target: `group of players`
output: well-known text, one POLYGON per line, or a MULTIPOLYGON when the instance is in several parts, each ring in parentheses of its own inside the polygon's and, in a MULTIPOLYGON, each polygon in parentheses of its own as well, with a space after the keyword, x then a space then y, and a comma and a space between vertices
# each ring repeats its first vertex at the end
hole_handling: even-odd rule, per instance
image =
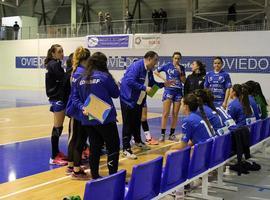
POLYGON ((45 62, 46 70, 46 92, 51 105, 50 109, 54 115, 54 124, 51 137, 52 153, 49 164, 67 165, 66 172, 76 179, 99 178, 99 163, 102 149, 105 143, 107 153, 107 164, 110 174, 117 173, 120 148, 120 141, 117 127, 116 110, 112 99, 120 98, 123 125, 122 132, 123 156, 129 159, 137 159, 131 148, 131 141, 133 136, 135 142, 135 146, 144 150, 150 149, 149 145, 155 145, 165 141, 167 121, 172 107, 172 114, 171 127, 168 139, 176 142, 172 150, 181 149, 188 145, 192 146, 209 138, 225 134, 229 131, 234 132, 244 132, 243 127, 254 120, 267 117, 267 103, 264 97, 259 83, 251 81, 241 84, 232 85, 230 75, 224 71, 222 58, 216 56, 213 60, 213 69, 206 74, 206 68, 201 61, 194 61, 191 66, 192 73, 186 77, 185 69, 180 63, 182 56, 180 52, 173 52, 172 61, 162 66, 155 68, 158 63, 158 54, 153 51, 149 51, 140 59, 131 64, 120 81, 116 81, 108 70, 107 63, 107 57, 101 52, 96 52, 91 55, 87 48, 78 47, 70 57, 67 63, 71 67, 64 71, 61 61, 63 60, 63 49, 61 45, 55 44, 49 49, 45 62), (162 100, 163 107, 160 138, 156 139, 151 136, 147 120, 147 94, 151 92, 154 85, 164 89, 162 100), (104 122, 95 119, 89 120, 89 113, 84 104, 91 93, 112 107, 104 122), (68 151, 67 158, 59 149, 58 144, 63 128, 64 119, 66 115, 70 118, 69 128, 68 151), (89 162, 91 175, 85 172, 81 165, 81 157, 87 138, 89 138, 90 148, 89 162), (183 136, 180 140, 176 138, 175 131, 178 121, 179 109, 185 117, 181 123, 183 136), (141 139, 141 125, 145 133, 146 143, 141 139), (156 82, 154 74, 164 81, 156 82))

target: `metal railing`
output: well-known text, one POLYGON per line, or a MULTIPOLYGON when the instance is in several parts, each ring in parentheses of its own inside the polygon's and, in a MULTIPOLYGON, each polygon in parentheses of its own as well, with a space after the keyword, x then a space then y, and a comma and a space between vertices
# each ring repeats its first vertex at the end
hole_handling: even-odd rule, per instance
MULTIPOLYGON (((110 23, 102 23, 96 22, 77 24, 77 27, 73 27, 69 24, 57 25, 51 25, 35 27, 21 27, 18 39, 52 38, 59 38, 80 37, 88 35, 113 34, 124 34, 129 33, 133 34, 138 33, 182 33, 186 32, 186 18, 180 18, 154 19, 150 18, 151 19, 134 19, 130 21, 122 20, 115 20, 110 23)), ((217 15, 205 15, 195 14, 193 18, 193 23, 192 32, 211 32, 234 31, 243 31, 266 30, 270 30, 270 28, 266 22, 263 14, 259 13, 255 16, 249 18, 247 13, 242 13, 237 16, 237 21, 229 24, 227 20, 227 15, 223 14, 217 15)), ((12 27, 1 27, 0 32, 0 39, 5 40, 14 39, 14 35, 12 27)))

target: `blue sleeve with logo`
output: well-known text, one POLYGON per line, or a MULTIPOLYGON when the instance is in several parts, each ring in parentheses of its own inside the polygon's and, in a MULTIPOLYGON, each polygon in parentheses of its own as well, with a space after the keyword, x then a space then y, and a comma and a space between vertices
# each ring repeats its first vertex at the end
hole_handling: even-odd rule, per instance
POLYGON ((182 140, 183 142, 188 143, 188 141, 192 139, 192 126, 191 128, 190 123, 187 119, 186 117, 184 120, 183 118, 182 125, 182 131, 183 135, 182 140))

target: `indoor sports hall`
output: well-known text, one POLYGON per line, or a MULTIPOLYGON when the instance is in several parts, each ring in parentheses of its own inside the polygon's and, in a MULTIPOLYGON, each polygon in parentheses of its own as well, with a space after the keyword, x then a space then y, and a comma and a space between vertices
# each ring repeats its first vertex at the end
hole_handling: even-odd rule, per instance
MULTIPOLYGON (((1 0, 0 5, 0 174, 0 199, 9 199, 92 200, 125 200, 157 199, 172 200, 189 199, 270 200, 270 118, 267 113, 270 96, 269 84, 270 62, 270 0, 171 0, 167 1, 157 0, 98 0, 1 0), (100 160, 98 164, 100 177, 93 179, 92 161, 96 144, 92 142, 95 136, 88 131, 90 139, 84 142, 84 150, 90 148, 90 153, 80 150, 79 167, 84 173, 79 176, 68 158, 56 159, 59 153, 70 155, 69 147, 73 132, 71 118, 75 118, 67 113, 68 103, 60 110, 65 116, 62 125, 56 127, 58 102, 48 93, 49 62, 56 59, 65 77, 68 72, 68 62, 72 62, 71 74, 66 81, 71 88, 67 96, 72 105, 76 105, 75 98, 82 99, 82 86, 88 79, 84 79, 88 74, 90 88, 88 94, 111 94, 113 85, 117 86, 118 95, 110 97, 110 105, 98 96, 98 104, 93 103, 85 115, 86 101, 82 100, 83 107, 79 107, 82 131, 84 126, 103 127, 115 108, 117 115, 113 121, 117 126, 120 150, 116 172, 111 172, 110 149, 107 145, 106 134, 101 133, 103 140, 100 160), (202 63, 205 71, 201 88, 196 88, 204 91, 208 88, 216 99, 217 84, 223 84, 223 77, 219 77, 212 85, 208 86, 205 82, 212 81, 211 72, 215 75, 216 60, 220 60, 222 72, 228 74, 230 82, 225 90, 226 105, 222 102, 223 112, 231 116, 237 128, 231 129, 225 122, 223 128, 228 126, 225 132, 216 131, 206 111, 201 114, 199 97, 195 91, 190 95, 185 90, 188 78, 195 74, 194 63, 202 63), (98 68, 89 72, 96 62, 94 55, 106 55, 105 70, 107 74, 99 77, 113 77, 106 91, 99 86, 96 93, 93 85, 99 83, 99 79, 92 79, 98 68), (194 134, 203 135, 199 129, 187 129, 191 113, 200 116, 205 127, 216 133, 204 141, 195 142, 194 134), (246 113, 246 96, 253 116, 244 118, 246 135, 238 133, 238 119, 240 111, 246 113), (135 127, 138 118, 140 125, 141 140, 138 144, 136 136, 131 134, 128 142, 132 149, 125 147, 126 136, 122 137, 125 130, 136 132, 126 126, 135 127), (177 80, 170 77, 175 67, 179 73, 179 96, 178 101, 168 95, 169 88, 176 88, 177 80), (145 131, 140 117, 128 118, 137 113, 136 107, 142 109, 147 107, 147 122, 150 130, 145 131), (52 155, 54 131, 60 127, 64 129, 57 135, 59 142, 59 149, 56 158, 52 155), (56 53, 52 50, 52 59, 47 62, 49 51, 56 44, 60 45, 62 59, 55 58, 56 53), (84 66, 85 60, 85 72, 75 80, 74 75, 79 66, 84 66), (196 112, 191 111, 191 104, 187 103, 196 95, 196 112), (237 98, 242 110, 232 111, 233 102, 237 98), (251 101, 252 96, 260 114, 257 119, 251 101), (79 50, 90 52, 88 56, 79 59, 79 50), (166 107, 170 101, 167 121, 163 127, 166 107), (82 124, 85 118, 98 124, 88 125, 82 124), (263 97, 265 110, 257 100, 257 96, 263 97), (131 100, 126 100, 124 96, 130 88, 131 100), (139 61, 143 63, 141 71, 136 71, 139 61), (104 104, 110 108, 107 114, 103 108, 104 104), (236 85, 242 88, 238 96, 236 85), (123 109, 123 101, 127 105, 129 110, 123 109), (249 90, 249 94, 245 96, 245 86, 249 90), (135 107, 129 103, 135 99, 135 107), (178 110, 174 112, 176 104, 180 106, 178 110), (151 85, 152 80, 150 76, 154 77, 155 83, 151 85), (145 103, 139 102, 142 95, 145 103), (179 56, 179 60, 175 61, 175 54, 179 56), (76 55, 78 63, 74 69, 76 55), (177 121, 173 128, 174 116, 177 121), (172 66, 168 71, 164 66, 172 66), (145 74, 136 76, 144 70, 145 74), (188 134, 191 138, 185 142, 188 134), (73 52, 73 59, 68 58, 73 52)), ((215 107, 212 112, 222 120, 215 107)), ((114 131, 109 129, 105 132, 109 134, 114 131)), ((63 93, 68 93, 67 89, 63 89, 63 93)))

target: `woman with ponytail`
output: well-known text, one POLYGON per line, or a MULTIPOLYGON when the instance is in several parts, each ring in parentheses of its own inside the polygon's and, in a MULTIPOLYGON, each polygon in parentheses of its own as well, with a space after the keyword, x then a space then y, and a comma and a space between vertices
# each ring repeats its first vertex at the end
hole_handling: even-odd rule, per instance
POLYGON ((192 74, 188 75, 188 76, 185 82, 184 87, 184 95, 186 95, 196 90, 197 89, 202 89, 204 88, 204 84, 206 73, 206 67, 201 61, 197 60, 198 61, 195 61, 191 64, 192 74))
POLYGON ((85 73, 77 80, 75 84, 74 95, 72 95, 72 104, 81 111, 80 119, 81 123, 85 126, 85 129, 89 135, 90 149, 90 154, 89 161, 91 172, 92 178, 96 179, 100 178, 99 171, 99 165, 100 159, 101 149, 105 141, 106 148, 108 152, 107 165, 109 170, 109 174, 113 174, 117 172, 118 168, 119 153, 120 147, 120 141, 117 128, 116 121, 116 117, 117 115, 115 107, 113 103, 112 98, 118 98, 120 92, 117 84, 107 68, 107 58, 102 52, 97 52, 92 55, 88 61, 85 73), (88 98, 90 94, 95 96, 100 99, 104 102, 110 105, 111 109, 109 112, 107 117, 104 122, 101 122, 94 118, 94 119, 89 120, 89 113, 84 104, 88 98))
POLYGON ((249 100, 247 88, 239 84, 235 84, 234 86, 233 84, 232 90, 230 94, 230 98, 233 100, 229 103, 228 110, 228 112, 234 120, 236 123, 237 127, 241 127, 246 125, 250 123, 252 121, 254 121, 254 115, 253 115, 249 100))
MULTIPOLYGON (((205 90, 201 89, 197 89, 199 90, 195 90, 194 93, 196 96, 202 100, 203 105, 202 107, 205 113, 207 118, 208 118, 216 133, 217 133, 220 135, 225 134, 222 132, 224 132, 223 128, 225 127, 225 124, 223 124, 222 120, 217 111, 212 101, 210 101, 205 90)), ((200 114, 199 112, 198 114, 200 114)))
POLYGON ((86 142, 88 135, 85 130, 80 121, 82 115, 81 110, 77 109, 73 104, 72 99, 73 94, 74 96, 75 88, 75 84, 79 77, 80 78, 85 71, 88 59, 90 58, 90 51, 84 47, 80 46, 75 51, 72 58, 72 67, 71 88, 71 92, 67 106, 66 110, 66 114, 70 117, 69 129, 68 150, 68 165, 66 173, 71 175, 73 179, 90 179, 89 175, 85 173, 83 169, 80 168, 81 162, 81 158, 82 152, 86 142))
POLYGON ((247 89, 248 95, 249 100, 253 115, 255 116, 256 120, 258 120, 262 117, 260 117, 261 115, 259 107, 259 104, 258 106, 253 95, 253 93, 252 88, 247 84, 246 83, 242 84, 242 87, 245 88, 246 91, 247 89))
POLYGON ((172 147, 172 149, 176 150, 177 149, 182 149, 188 145, 192 145, 191 146, 200 142, 203 142, 210 138, 214 136, 214 132, 212 127, 203 109, 203 104, 200 98, 193 94, 188 94, 183 98, 182 103, 181 111, 185 116, 185 117, 182 122, 182 128, 183 136, 180 142, 172 147), (200 112, 200 116, 196 113, 198 109, 199 107, 200 112))
POLYGON ((236 125, 235 122, 225 109, 222 106, 216 107, 215 108, 213 102, 214 98, 214 97, 211 91, 212 90, 206 89, 203 90, 207 93, 206 94, 208 99, 208 103, 207 104, 209 107, 217 112, 221 120, 226 127, 223 127, 221 132, 226 133, 228 133, 228 131, 234 129, 236 125))
POLYGON ((52 153, 50 158, 49 163, 55 165, 67 165, 66 157, 59 149, 59 139, 62 133, 63 129, 63 124, 65 116, 65 111, 66 105, 65 96, 65 78, 66 78, 64 69, 62 67, 62 62, 64 55, 62 46, 58 44, 53 44, 47 52, 47 56, 45 60, 45 66, 47 71, 46 73, 46 77, 45 81, 46 85, 46 93, 50 103, 51 104, 50 111, 53 112, 54 118, 54 123, 52 131, 51 138, 52 153))
POLYGON ((248 93, 249 95, 247 88, 239 84, 235 84, 232 88, 230 95, 231 101, 228 106, 228 112, 234 120, 236 124, 235 128, 231 129, 232 135, 232 153, 235 154, 236 152, 238 163, 230 168, 238 172, 238 175, 241 175, 241 173, 248 173, 242 161, 242 157, 244 153, 246 160, 250 158, 251 157, 250 152, 250 142, 249 144, 250 136, 250 132, 247 126, 245 126, 251 123, 251 122, 256 120, 252 112, 252 111, 249 100, 248 93))

